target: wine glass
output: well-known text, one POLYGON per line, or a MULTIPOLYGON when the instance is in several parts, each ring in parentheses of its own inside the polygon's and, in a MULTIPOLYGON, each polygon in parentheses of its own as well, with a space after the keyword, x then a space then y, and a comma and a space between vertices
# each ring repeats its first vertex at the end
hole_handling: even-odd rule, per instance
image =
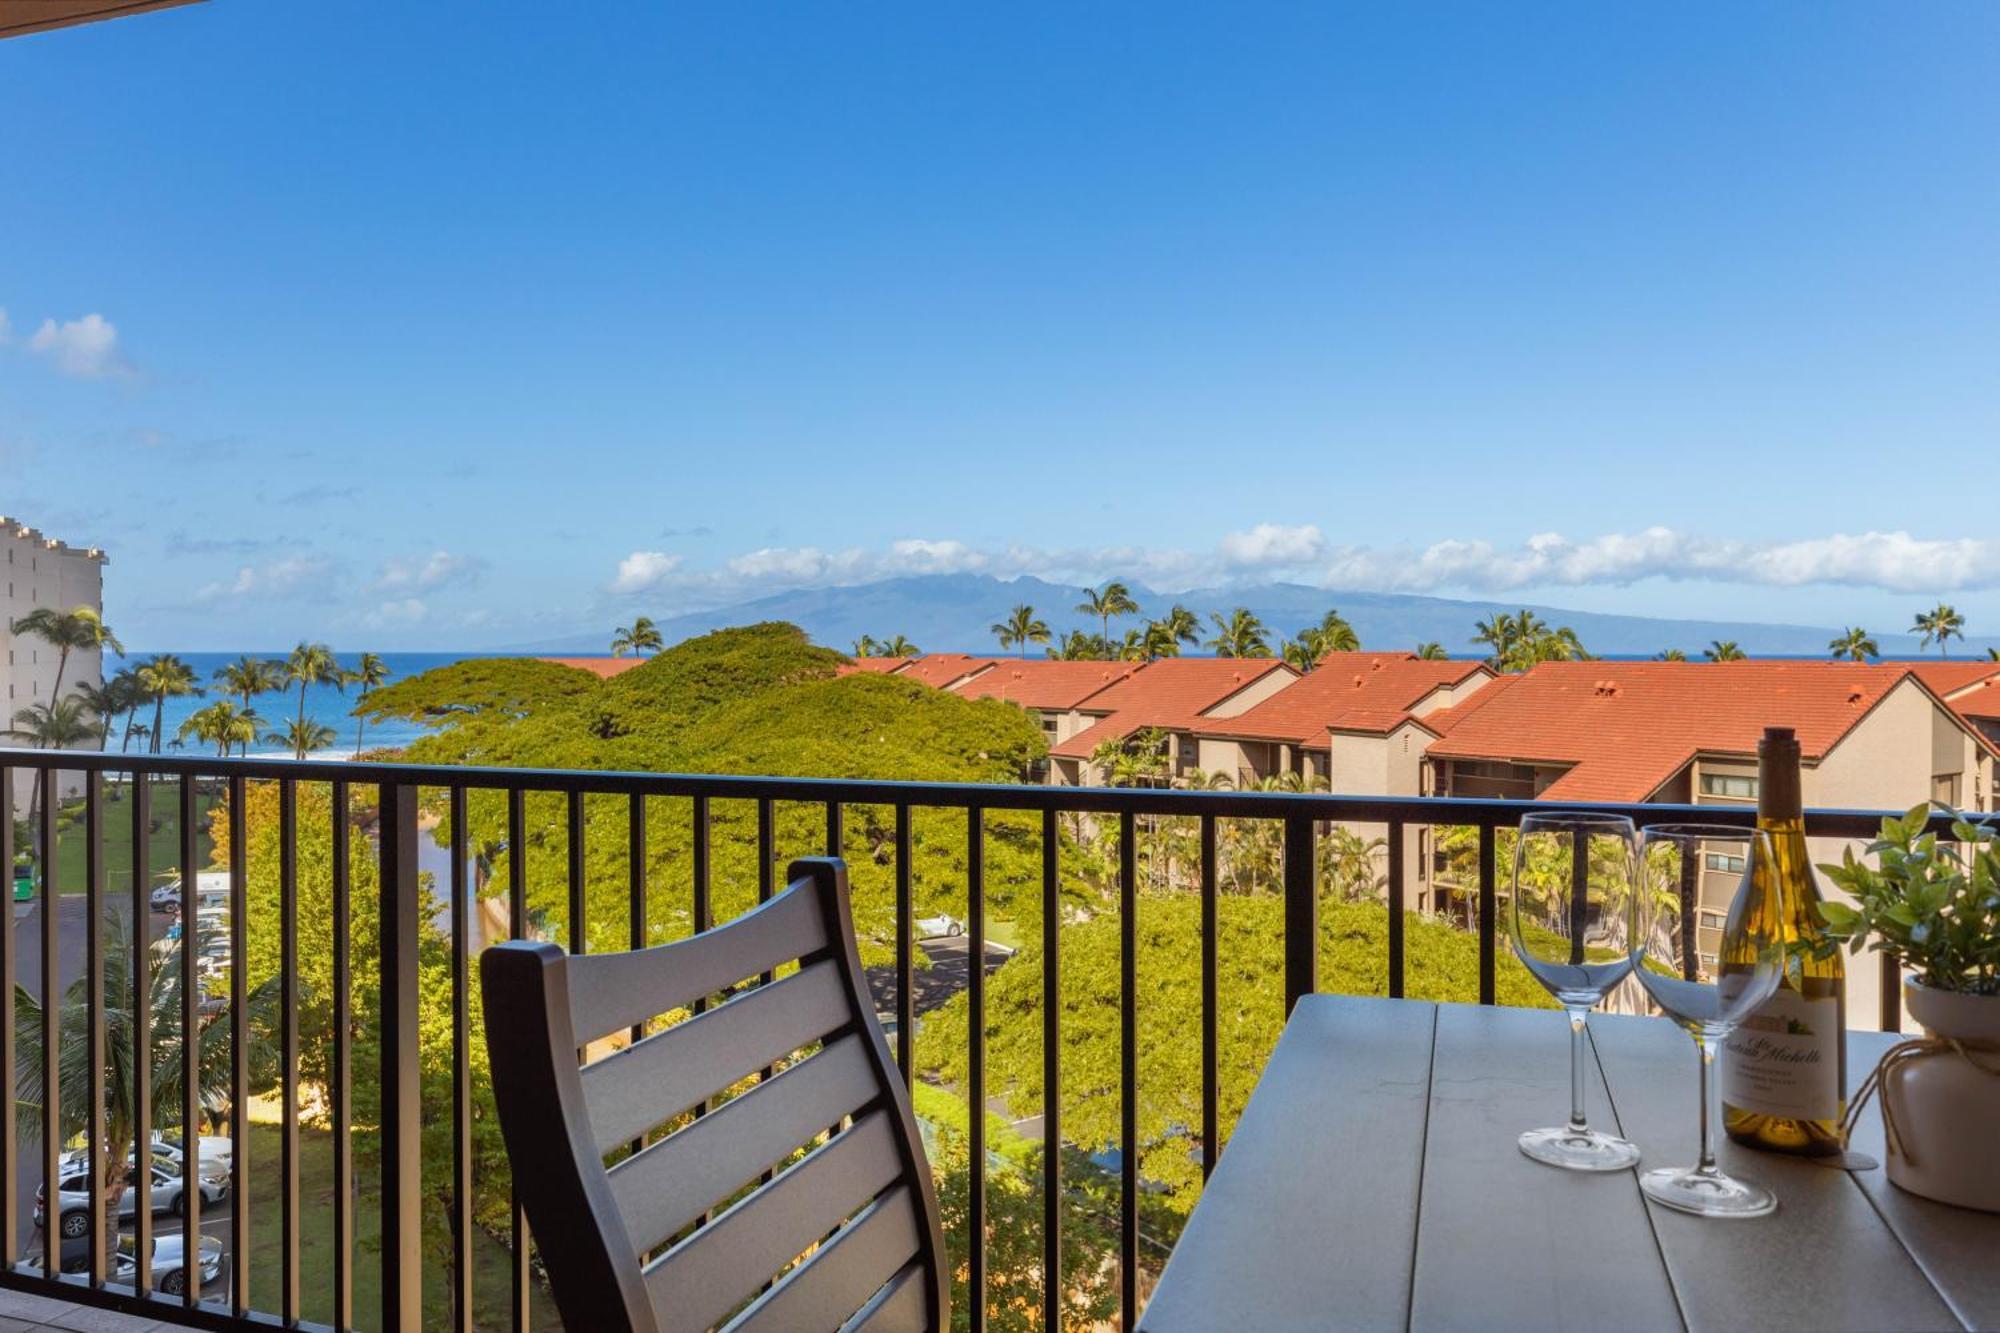
POLYGON ((1585 1115, 1586 1022, 1589 1010, 1634 970, 1645 942, 1639 929, 1636 833, 1632 821, 1624 816, 1569 812, 1538 812, 1522 817, 1516 845, 1508 913, 1510 935, 1517 957, 1568 1012, 1571 1035, 1571 1112, 1567 1125, 1525 1131, 1518 1140, 1522 1153, 1539 1162, 1572 1170, 1607 1171, 1629 1168, 1640 1160, 1639 1148, 1627 1140, 1589 1127, 1585 1115))
POLYGON ((1692 1035, 1700 1057, 1700 1157, 1696 1166, 1654 1169, 1640 1175, 1641 1190, 1657 1202, 1680 1211, 1711 1217, 1757 1217, 1773 1212, 1778 1201, 1766 1187, 1722 1173, 1715 1163, 1715 1130, 1720 1118, 1719 1088, 1712 1067, 1730 1032, 1775 991, 1783 972, 1783 943, 1772 927, 1777 886, 1773 848, 1767 835, 1759 830, 1690 824, 1650 826, 1640 838, 1649 965, 1637 970, 1641 984, 1661 1010, 1692 1035), (1705 876, 1741 874, 1722 928, 1702 924, 1700 884, 1705 876))

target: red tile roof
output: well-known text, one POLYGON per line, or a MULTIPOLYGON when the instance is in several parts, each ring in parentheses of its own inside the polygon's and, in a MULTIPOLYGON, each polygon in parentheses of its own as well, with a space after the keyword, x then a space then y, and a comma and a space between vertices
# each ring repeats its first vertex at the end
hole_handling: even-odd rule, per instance
POLYGON ((1912 669, 1928 685, 1945 700, 1948 706, 1965 718, 1987 722, 2000 721, 2000 665, 1990 661, 1944 662, 1915 664, 1912 669))
POLYGON ((928 653, 911 661, 898 675, 940 688, 946 687, 995 664, 996 658, 956 653, 928 653))
POLYGON ((1946 699, 1948 706, 1964 717, 1990 721, 2000 720, 2000 670, 1974 685, 1965 687, 1946 699))
POLYGON ((1204 735, 1268 739, 1324 746, 1329 729, 1386 733, 1407 718, 1410 709, 1432 691, 1486 673, 1486 668, 1477 662, 1425 660, 1408 653, 1349 652, 1329 654, 1311 673, 1236 717, 1205 719, 1197 730, 1204 735))
POLYGON ((585 671, 606 679, 638 667, 649 659, 637 656, 625 657, 591 656, 587 657, 545 657, 540 660, 585 671))
POLYGON ((991 667, 955 688, 955 692, 973 698, 1001 698, 1031 709, 1062 711, 1077 707, 1091 696, 1141 669, 1141 662, 1043 659, 996 660, 991 667))
POLYGON ((915 659, 904 657, 871 657, 856 657, 850 662, 838 666, 835 670, 837 676, 867 673, 884 674, 895 674, 911 664, 915 659))
POLYGON ((2000 662, 1975 661, 1936 661, 1899 664, 1905 665, 1937 693, 1948 700, 1957 692, 1986 684, 2000 677, 2000 662))
POLYGON ((1291 668, 1277 659, 1208 658, 1165 658, 1148 664, 1085 700, 1081 706, 1085 712, 1107 714, 1101 720, 1051 749, 1051 755, 1084 759, 1104 740, 1119 739, 1147 726, 1189 732, 1202 722, 1201 714, 1248 686, 1278 671, 1294 675, 1291 668))
POLYGON ((1638 801, 1650 798, 1698 753, 1752 754, 1765 726, 1793 726, 1808 762, 1822 758, 1895 686, 1914 675, 1906 665, 1827 662, 1642 663, 1595 661, 1541 664, 1522 676, 1503 678, 1474 693, 1462 704, 1423 719, 1442 735, 1429 749, 1431 757, 1555 763, 1572 766, 1542 794, 1548 799, 1638 801))

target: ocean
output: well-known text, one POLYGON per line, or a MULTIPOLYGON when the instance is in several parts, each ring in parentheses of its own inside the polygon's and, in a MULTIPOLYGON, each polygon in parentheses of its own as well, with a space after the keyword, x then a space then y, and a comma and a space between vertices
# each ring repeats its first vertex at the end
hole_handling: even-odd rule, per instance
MULTIPOLYGON (((193 669, 206 694, 166 700, 162 733, 170 741, 185 718, 223 695, 214 680, 216 670, 242 656, 284 660, 288 650, 257 652, 184 652, 177 654, 193 669)), ((357 720, 352 714, 357 692, 352 686, 343 692, 330 685, 309 686, 304 694, 306 717, 335 729, 337 744, 319 754, 330 757, 351 755, 355 750, 357 720)), ((504 654, 431 652, 380 653, 391 682, 469 658, 504 654)), ((296 685, 282 692, 254 698, 251 706, 264 718, 266 730, 281 730, 299 711, 299 693, 296 685)), ((419 724, 394 720, 368 724, 363 742, 366 748, 406 745, 428 730, 419 724)), ((106 675, 153 656, 153 650, 106 658, 106 675)), ((279 744, 261 741, 250 746, 250 754, 282 756, 290 754, 279 744)), ((336 653, 336 659, 345 670, 357 665, 359 653, 336 653)), ((124 722, 108 739, 108 749, 119 749, 124 722)), ((140 709, 139 722, 151 726, 151 706, 140 709)), ((141 749, 148 743, 135 737, 132 747, 141 749)), ((191 750, 205 749, 190 741, 191 750)))

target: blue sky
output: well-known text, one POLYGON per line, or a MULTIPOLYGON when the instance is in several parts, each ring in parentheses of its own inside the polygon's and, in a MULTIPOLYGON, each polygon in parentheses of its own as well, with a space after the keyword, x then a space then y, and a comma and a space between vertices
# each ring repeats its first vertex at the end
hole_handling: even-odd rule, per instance
POLYGON ((2000 537, 1991 490, 1999 427, 2000 8, 1986 3, 1447 6, 423 4, 363 12, 328 0, 212 3, 0 44, 0 510, 111 552, 107 607, 129 644, 191 648, 269 647, 309 634, 349 647, 470 647, 517 642, 792 586, 935 568, 1140 579, 1168 588, 1269 577, 1662 613, 1905 626, 1914 608, 1948 595, 1981 633, 2000 629, 2000 537))

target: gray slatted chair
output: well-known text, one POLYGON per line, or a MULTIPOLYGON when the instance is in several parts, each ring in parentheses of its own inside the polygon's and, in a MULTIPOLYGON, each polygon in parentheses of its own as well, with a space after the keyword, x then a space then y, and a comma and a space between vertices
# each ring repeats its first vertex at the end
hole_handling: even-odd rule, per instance
POLYGON ((706 1330, 719 1325, 735 1333, 828 1329, 881 1331, 948 1328, 946 1273, 938 1207, 911 1106, 865 986, 852 926, 845 864, 836 858, 793 861, 786 891, 734 921, 690 939, 639 951, 573 957, 549 943, 509 942, 486 949, 481 958, 486 1030, 494 1091, 514 1182, 565 1324, 573 1330, 706 1330), (606 1169, 605 1157, 746 1077, 818 1041, 821 1049, 606 1169), (593 1041, 748 982, 753 982, 697 1015, 580 1067, 579 1051, 593 1041), (754 978, 795 960, 799 970, 765 986, 754 978), (831 1127, 841 1127, 787 1168, 783 1164, 831 1127))

